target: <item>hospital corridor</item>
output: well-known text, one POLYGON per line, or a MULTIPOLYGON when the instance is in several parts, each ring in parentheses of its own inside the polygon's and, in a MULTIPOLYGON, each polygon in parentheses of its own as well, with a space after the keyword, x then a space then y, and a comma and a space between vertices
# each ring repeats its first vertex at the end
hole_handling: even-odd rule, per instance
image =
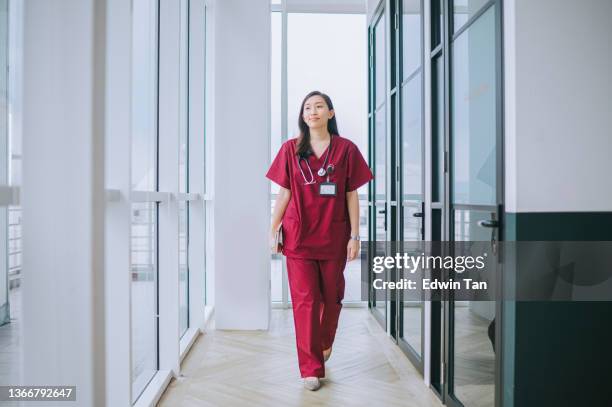
POLYGON ((0 406, 133 407, 266 406, 545 407, 612 406, 612 323, 612 242, 612 114, 612 0, 0 0, 0 406), (475 278, 455 261, 464 249, 482 261, 487 270, 475 278), (439 266, 400 266, 401 254, 440 258, 439 266), (473 278, 464 291, 439 288, 463 277, 473 278), (401 289, 397 284, 425 278, 436 283, 401 289))

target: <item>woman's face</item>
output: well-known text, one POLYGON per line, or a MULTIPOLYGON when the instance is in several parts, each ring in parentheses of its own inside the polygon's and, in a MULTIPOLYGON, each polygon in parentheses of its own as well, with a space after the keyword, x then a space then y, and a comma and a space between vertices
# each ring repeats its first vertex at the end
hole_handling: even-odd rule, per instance
POLYGON ((334 111, 329 109, 323 97, 319 95, 314 95, 306 100, 303 110, 303 119, 310 129, 327 128, 327 123, 334 115, 334 111))

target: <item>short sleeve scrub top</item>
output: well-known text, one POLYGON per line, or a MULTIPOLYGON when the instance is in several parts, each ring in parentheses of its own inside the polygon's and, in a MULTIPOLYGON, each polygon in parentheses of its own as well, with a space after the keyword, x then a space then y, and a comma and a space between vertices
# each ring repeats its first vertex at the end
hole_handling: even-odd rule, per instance
POLYGON ((347 243, 350 237, 350 224, 346 196, 346 192, 355 190, 372 179, 373 175, 358 148, 353 142, 338 135, 333 135, 330 143, 331 147, 318 158, 313 153, 307 158, 315 183, 307 184, 312 178, 305 161, 300 162, 296 153, 297 139, 290 139, 282 145, 266 176, 275 183, 291 191, 291 198, 282 219, 283 239, 282 253, 287 257, 307 259, 335 259, 346 258, 347 243), (327 153, 331 154, 326 161, 333 166, 333 171, 329 177, 330 181, 336 183, 336 196, 321 196, 319 192, 319 183, 327 181, 327 175, 319 176, 317 171, 324 165, 327 153))

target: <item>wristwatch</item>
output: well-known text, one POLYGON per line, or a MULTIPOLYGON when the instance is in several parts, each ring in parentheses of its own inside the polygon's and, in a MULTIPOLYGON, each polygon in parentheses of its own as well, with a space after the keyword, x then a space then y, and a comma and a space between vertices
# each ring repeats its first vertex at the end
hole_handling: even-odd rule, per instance
POLYGON ((352 240, 360 241, 360 236, 358 235, 351 235, 350 238, 352 240))

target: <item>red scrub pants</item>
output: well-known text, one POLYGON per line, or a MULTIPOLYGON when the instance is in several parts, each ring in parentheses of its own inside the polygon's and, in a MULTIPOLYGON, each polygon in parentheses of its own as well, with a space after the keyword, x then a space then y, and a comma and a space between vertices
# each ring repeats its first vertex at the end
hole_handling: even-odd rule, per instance
POLYGON ((325 377, 325 371, 322 351, 332 346, 335 336, 345 290, 344 270, 346 263, 346 259, 323 260, 312 260, 287 257, 287 268, 293 308, 295 330, 299 365, 301 377, 325 377))

